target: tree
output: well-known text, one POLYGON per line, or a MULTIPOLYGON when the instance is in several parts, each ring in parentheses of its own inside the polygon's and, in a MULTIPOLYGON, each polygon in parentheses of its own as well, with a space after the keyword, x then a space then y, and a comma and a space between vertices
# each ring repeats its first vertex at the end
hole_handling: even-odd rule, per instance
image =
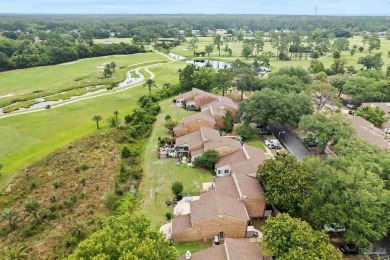
POLYGON ((390 205, 388 202, 390 198, 390 191, 384 189, 384 182, 378 175, 366 169, 366 166, 355 157, 356 155, 346 158, 342 156, 329 158, 325 160, 318 157, 311 157, 305 158, 304 163, 314 177, 314 182, 313 189, 308 197, 303 210, 309 221, 314 227, 319 228, 325 224, 336 223, 345 227, 344 240, 348 242, 354 243, 361 249, 367 249, 370 245, 380 240, 385 236, 390 226, 390 217, 387 213, 390 209, 390 205))
POLYGON ((96 125, 97 129, 101 129, 99 127, 99 121, 103 120, 102 119, 102 116, 98 114, 97 114, 93 116, 92 119, 92 120, 96 121, 96 125))
POLYGON ((104 69, 103 74, 105 78, 108 78, 112 76, 113 72, 111 69, 109 64, 106 64, 104 69))
POLYGON ((266 67, 270 67, 270 61, 269 54, 268 54, 264 52, 257 58, 260 64, 266 67))
POLYGON ((368 70, 372 68, 379 70, 381 69, 384 63, 381 57, 381 53, 378 53, 374 55, 368 55, 364 57, 359 57, 358 62, 358 64, 362 64, 364 69, 365 66, 367 69, 368 70))
POLYGON ((238 70, 234 70, 234 80, 235 80, 234 84, 236 89, 240 91, 241 91, 241 100, 243 100, 244 91, 250 91, 254 90, 254 81, 255 83, 254 72, 250 68, 245 66, 237 69, 238 70))
POLYGON ((309 75, 308 71, 301 67, 282 67, 276 72, 272 74, 275 75, 287 75, 290 77, 296 76, 299 80, 306 84, 308 84, 312 82, 312 80, 310 76, 309 75))
POLYGON ((244 123, 236 127, 235 131, 237 135, 241 137, 243 141, 247 140, 253 137, 254 136, 254 132, 252 128, 249 123, 245 122, 244 123))
POLYGON ((336 49, 333 53, 333 59, 340 59, 341 56, 339 51, 337 50, 336 49))
POLYGON ((320 52, 316 51, 313 51, 311 55, 310 56, 311 58, 315 60, 319 58, 320 56, 320 52))
POLYGON ((356 52, 356 48, 352 48, 350 51, 351 56, 353 56, 356 52))
POLYGON ((390 65, 388 65, 386 69, 386 78, 390 78, 390 65))
POLYGON ((300 120, 301 116, 309 114, 312 112, 312 106, 308 97, 303 94, 291 93, 285 94, 278 91, 265 88, 260 91, 256 91, 250 98, 240 103, 239 108, 239 115, 244 117, 246 122, 255 122, 266 126, 272 124, 278 125, 291 124, 298 124, 300 120))
POLYGON ((210 45, 206 45, 205 47, 205 51, 208 55, 209 56, 211 55, 209 54, 213 52, 213 49, 214 47, 211 43, 210 45))
POLYGON ((333 75, 338 74, 344 74, 345 72, 345 65, 348 63, 344 60, 340 59, 335 59, 333 64, 330 67, 331 72, 333 75))
MULTIPOLYGON (((264 46, 263 33, 259 32, 256 32, 254 35, 254 43, 255 55, 257 56, 260 52, 261 51, 262 51, 264 46)), ((267 66, 266 64, 265 66, 267 66)))
POLYGON ((110 70, 111 68, 114 73, 117 66, 115 62, 110 62, 109 66, 110 68, 110 70))
POLYGON ((307 69, 312 73, 317 73, 325 71, 325 67, 323 63, 317 60, 312 60, 310 63, 310 67, 307 69))
POLYGON ((312 84, 310 88, 313 93, 316 97, 315 101, 317 108, 317 112, 321 110, 325 105, 328 101, 329 102, 334 104, 335 103, 339 106, 341 106, 340 102, 340 98, 337 96, 338 92, 336 88, 329 84, 324 82, 313 84, 312 84))
POLYGON ((349 40, 347 38, 343 37, 339 38, 337 38, 334 42, 332 48, 333 46, 333 50, 338 50, 340 52, 349 50, 349 40))
POLYGON ((306 133, 313 134, 317 138, 319 142, 319 146, 322 150, 324 152, 327 145, 330 144, 336 145, 340 140, 350 138, 354 134, 354 130, 350 122, 347 121, 346 117, 342 114, 320 113, 315 113, 311 115, 306 115, 301 118, 299 129, 306 133))
POLYGON ((179 72, 179 76, 180 86, 184 89, 182 90, 188 91, 195 87, 193 80, 193 76, 196 68, 194 65, 187 65, 185 68, 180 71, 179 72))
POLYGON ((242 29, 241 28, 237 34, 237 39, 239 42, 243 41, 246 34, 244 30, 242 29))
POLYGON ((233 72, 229 69, 219 69, 215 74, 212 81, 212 88, 218 90, 216 91, 222 92, 223 97, 224 95, 232 86, 233 76, 233 72))
POLYGON ((233 130, 234 126, 234 119, 232 114, 230 110, 226 110, 224 118, 223 117, 224 130, 229 133, 233 130))
POLYGON ((192 36, 194 37, 189 41, 189 48, 192 49, 193 49, 193 54, 195 57, 195 51, 198 47, 197 43, 199 42, 198 38, 196 36, 192 36))
POLYGON ((330 84, 337 89, 339 90, 338 95, 340 98, 340 96, 343 92, 344 87, 347 81, 347 77, 342 75, 336 75, 331 78, 330 84))
POLYGON ((112 127, 116 127, 118 123, 118 121, 117 117, 113 116, 109 116, 111 117, 108 117, 106 121, 107 121, 108 124, 112 127))
POLYGON ((198 166, 208 169, 213 169, 215 164, 218 160, 219 155, 217 151, 213 150, 209 150, 205 152, 202 155, 195 158, 195 165, 198 166))
POLYGON ((361 52, 364 50, 364 47, 361 46, 357 49, 361 52))
POLYGON ((378 50, 380 49, 381 45, 381 40, 380 40, 378 35, 377 34, 373 34, 369 37, 368 42, 368 49, 370 54, 371 52, 371 51, 375 49, 378 50))
POLYGON ((113 113, 116 119, 117 121, 118 119, 119 111, 118 110, 114 110, 113 113))
POLYGON ((247 60, 250 55, 252 55, 253 51, 253 50, 250 45, 245 44, 243 45, 242 54, 241 52, 242 56, 244 56, 247 60))
POLYGON ((180 182, 177 181, 173 183, 171 187, 172 193, 176 196, 178 196, 183 190, 183 184, 180 182))
POLYGON ((359 107, 356 114, 364 118, 368 121, 372 123, 377 126, 381 126, 383 123, 387 121, 387 118, 383 115, 385 115, 385 113, 381 108, 376 106, 377 107, 361 106, 363 107, 359 107))
POLYGON ((214 40, 214 44, 217 45, 218 53, 219 51, 219 57, 220 55, 221 47, 223 44, 222 40, 222 36, 219 34, 217 35, 215 35, 214 40))
POLYGON ((143 214, 135 213, 131 215, 127 214, 119 216, 109 216, 104 222, 101 229, 89 236, 86 240, 82 241, 74 251, 68 258, 69 260, 78 259, 161 259, 174 260, 178 257, 176 249, 172 245, 164 236, 162 233, 155 230, 150 226, 150 220, 143 214))
POLYGON ((293 156, 284 153, 283 155, 275 157, 275 159, 269 159, 259 166, 258 173, 258 177, 265 191, 265 200, 269 203, 275 206, 282 211, 297 217, 301 215, 301 209, 305 200, 307 195, 308 195, 312 185, 312 174, 293 156))
POLYGON ((16 225, 15 221, 18 215, 18 213, 15 209, 11 208, 6 208, 2 211, 1 215, 1 219, 3 220, 7 220, 9 224, 11 230, 12 230, 16 229, 16 225))
POLYGON ((32 199, 28 201, 24 204, 25 211, 29 214, 35 215, 33 216, 36 218, 38 218, 38 211, 40 207, 40 206, 37 200, 36 199, 32 199))
POLYGON ((194 72, 192 76, 194 86, 202 90, 209 91, 211 90, 213 84, 213 80, 215 72, 214 68, 202 67, 197 67, 194 72))
POLYGON ((279 259, 289 259, 293 260, 308 259, 342 259, 341 254, 330 242, 327 234, 323 231, 314 231, 307 222, 291 217, 287 214, 280 214, 275 217, 268 217, 264 226, 264 241, 267 248, 279 259))
POLYGON ((157 86, 154 80, 152 79, 146 79, 144 84, 143 87, 147 87, 149 91, 149 95, 151 96, 151 92, 153 87, 157 88, 157 86))

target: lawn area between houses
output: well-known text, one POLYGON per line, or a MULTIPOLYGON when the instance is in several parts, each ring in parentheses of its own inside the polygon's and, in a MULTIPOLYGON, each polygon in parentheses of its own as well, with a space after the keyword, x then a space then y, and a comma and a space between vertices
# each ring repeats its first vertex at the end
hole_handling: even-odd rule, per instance
POLYGON ((175 243, 173 244, 176 249, 178 250, 179 256, 184 256, 187 251, 189 251, 192 253, 194 253, 200 251, 209 247, 211 247, 211 241, 207 241, 209 242, 181 242, 175 243))
POLYGON ((207 171, 189 167, 185 165, 176 165, 176 159, 157 159, 157 147, 158 137, 162 137, 169 136, 167 130, 164 126, 164 119, 167 114, 171 116, 173 120, 181 121, 184 117, 194 113, 178 107, 172 107, 172 98, 159 103, 162 109, 157 117, 152 134, 146 147, 145 154, 145 163, 144 178, 141 186, 141 190, 144 196, 142 208, 151 220, 153 226, 158 228, 168 221, 164 215, 168 212, 173 212, 172 207, 167 207, 165 203, 168 200, 172 200, 174 196, 171 190, 172 183, 176 181, 182 182, 184 187, 183 196, 190 192, 199 192, 202 188, 202 183, 212 181, 213 177, 210 171, 207 171))

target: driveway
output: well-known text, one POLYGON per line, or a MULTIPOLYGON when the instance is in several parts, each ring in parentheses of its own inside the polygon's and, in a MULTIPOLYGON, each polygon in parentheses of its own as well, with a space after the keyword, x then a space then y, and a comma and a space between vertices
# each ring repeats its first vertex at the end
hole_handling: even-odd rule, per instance
POLYGON ((283 126, 271 126, 270 129, 274 134, 277 139, 279 135, 279 140, 290 153, 297 157, 298 161, 302 162, 304 157, 307 156, 311 155, 311 153, 301 142, 287 127, 283 126))

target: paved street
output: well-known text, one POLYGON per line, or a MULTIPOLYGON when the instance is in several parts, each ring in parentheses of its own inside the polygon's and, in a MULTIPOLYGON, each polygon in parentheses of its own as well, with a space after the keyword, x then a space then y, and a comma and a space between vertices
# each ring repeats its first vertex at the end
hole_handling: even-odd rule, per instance
POLYGON ((299 161, 302 161, 304 157, 309 155, 311 154, 309 150, 302 144, 298 138, 293 135, 293 134, 287 127, 283 126, 271 126, 273 127, 269 127, 269 128, 274 134, 276 138, 278 138, 279 132, 286 132, 284 133, 280 133, 279 140, 285 147, 289 152, 297 157, 299 161))

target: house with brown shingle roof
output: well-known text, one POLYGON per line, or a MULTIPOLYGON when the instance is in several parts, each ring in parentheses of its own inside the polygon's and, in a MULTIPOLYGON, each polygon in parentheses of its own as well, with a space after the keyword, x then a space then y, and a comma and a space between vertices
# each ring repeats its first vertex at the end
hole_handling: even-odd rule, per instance
POLYGON ((188 150, 190 153, 192 161, 198 156, 202 155, 205 151, 214 150, 218 152, 219 156, 223 156, 228 154, 233 153, 242 149, 241 143, 239 141, 226 137, 222 137, 217 130, 212 129, 207 127, 201 127, 198 131, 176 138, 176 148, 182 150, 188 150))
POLYGON ((182 94, 178 95, 175 99, 176 101, 175 105, 178 106, 183 106, 185 103, 186 109, 192 110, 196 108, 198 108, 198 109, 202 106, 211 102, 212 102, 218 98, 218 96, 214 94, 195 88, 192 88, 192 90, 182 94))
POLYGON ((225 116, 226 111, 230 111, 232 114, 233 118, 235 118, 237 114, 238 107, 237 106, 233 101, 232 99, 226 97, 220 96, 218 96, 217 99, 212 102, 201 107, 201 111, 210 111, 216 122, 216 127, 219 128, 223 128, 224 126, 223 119, 225 116))
POLYGON ((385 135, 381 130, 377 128, 371 123, 363 118, 359 116, 353 116, 351 119, 352 125, 354 128, 357 136, 365 140, 370 144, 378 146, 380 149, 385 150, 389 150, 390 146, 389 143, 390 142, 385 139, 385 135))
POLYGON ((186 117, 184 118, 182 123, 178 124, 177 126, 173 128, 173 131, 176 137, 178 137, 198 131, 201 127, 215 128, 216 126, 216 122, 210 111, 204 111, 186 117))
MULTIPOLYGON (((219 260, 264 260, 260 252, 258 243, 253 243, 246 241, 248 240, 240 239, 226 238, 223 244, 218 246, 212 247, 206 249, 195 253, 191 253, 191 255, 189 259, 194 260, 202 260, 206 259, 219 260)), ((185 260, 186 258, 185 256, 177 258, 180 260, 185 260)))
POLYGON ((232 176, 225 176, 216 179, 215 186, 215 190, 200 195, 200 200, 190 201, 190 214, 178 216, 172 219, 172 232, 171 237, 174 242, 187 241, 199 241, 212 239, 216 235, 223 233, 223 237, 236 238, 245 238, 247 232, 248 222, 250 219, 245 206, 244 202, 240 200, 238 191, 234 180, 232 176))
POLYGON ((390 102, 378 102, 376 103, 362 103, 362 106, 377 107, 381 108, 385 113, 384 117, 385 116, 387 120, 385 123, 383 123, 381 128, 384 133, 388 135, 390 135, 390 102))

